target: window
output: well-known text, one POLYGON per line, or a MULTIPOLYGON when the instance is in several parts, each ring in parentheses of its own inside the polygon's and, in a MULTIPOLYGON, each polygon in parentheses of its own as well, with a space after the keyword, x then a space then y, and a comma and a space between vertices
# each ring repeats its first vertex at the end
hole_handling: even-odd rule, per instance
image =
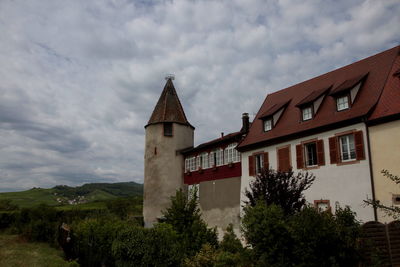
POLYGON ((316 139, 308 141, 302 142, 302 144, 296 145, 296 153, 297 169, 308 168, 310 168, 325 165, 325 161, 324 148, 323 140, 314 140, 316 139))
POLYGON ((216 151, 211 151, 209 155, 209 166, 211 167, 215 167, 216 165, 216 155, 215 157, 216 151))
POLYGON ((400 195, 397 194, 393 194, 392 197, 392 201, 393 205, 400 205, 400 195))
POLYGON ((202 165, 202 158, 199 154, 196 158, 196 169, 200 169, 202 165))
POLYGON ((163 124, 164 128, 164 136, 173 136, 173 128, 172 123, 168 122, 166 122, 163 124))
POLYGON ((339 97, 338 97, 336 101, 337 103, 337 111, 339 111, 344 110, 349 108, 349 96, 347 95, 339 97))
POLYGON ((316 208, 318 212, 329 212, 331 211, 330 202, 329 200, 324 200, 320 199, 322 200, 314 200, 314 207, 316 208))
POLYGON ((202 153, 201 155, 202 167, 201 165, 202 169, 206 169, 209 168, 209 161, 208 157, 209 159, 208 153, 204 152, 206 153, 202 153))
POLYGON ((237 143, 234 143, 227 146, 224 151, 224 156, 225 164, 228 164, 234 162, 239 162, 240 160, 240 156, 239 152, 235 149, 237 145, 237 143))
POLYGON ((342 134, 338 134, 334 137, 329 138, 329 144, 330 160, 331 164, 336 164, 344 162, 356 162, 359 160, 364 160, 365 156, 363 140, 363 131, 354 131, 352 132, 347 132, 342 134))
POLYGON ((185 170, 188 171, 194 171, 196 170, 195 161, 195 157, 190 157, 185 159, 185 170))
POLYGON ((255 155, 255 172, 256 174, 260 174, 262 170, 264 167, 264 159, 263 154, 257 154, 259 155, 255 155))
POLYGON ((278 163, 278 171, 287 172, 291 168, 290 151, 290 146, 288 146, 281 148, 277 149, 278 163))
POLYGON ((248 161, 249 167, 249 176, 253 176, 257 175, 261 173, 263 169, 268 169, 269 167, 269 163, 268 152, 258 152, 248 157, 249 163, 248 161))
POLYGON ((271 130, 273 125, 272 120, 273 119, 267 119, 263 121, 264 129, 265 133, 266 132, 271 130))
POLYGON ((317 161, 317 146, 316 142, 312 142, 304 145, 305 159, 305 163, 306 167, 316 166, 318 164, 317 161))
POLYGON ((215 152, 215 165, 218 166, 222 166, 223 164, 223 150, 221 149, 217 149, 215 152))
POLYGON ((356 158, 356 154, 354 140, 354 135, 352 134, 348 135, 341 136, 339 137, 340 145, 340 155, 341 161, 346 161, 355 160, 356 158))
POLYGON ((302 120, 304 121, 312 119, 313 115, 313 110, 311 106, 307 107, 306 107, 302 109, 302 120))

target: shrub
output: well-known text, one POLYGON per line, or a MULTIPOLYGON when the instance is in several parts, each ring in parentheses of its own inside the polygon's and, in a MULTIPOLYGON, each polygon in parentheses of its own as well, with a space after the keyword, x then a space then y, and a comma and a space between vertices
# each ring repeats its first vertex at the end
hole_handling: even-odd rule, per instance
POLYGON ((292 254, 292 239, 288 225, 283 211, 279 206, 275 205, 266 206, 264 202, 259 201, 255 206, 248 206, 244 208, 245 215, 242 221, 242 231, 248 243, 253 247, 255 259, 258 265, 271 266, 288 266, 291 260, 292 254))
POLYGON ((207 228, 207 224, 201 219, 201 214, 198 206, 196 192, 191 192, 190 199, 182 190, 178 190, 175 196, 171 197, 171 206, 165 211, 163 211, 163 218, 159 219, 159 222, 171 225, 178 235, 181 243, 184 249, 185 256, 190 257, 194 256, 202 247, 203 245, 207 243, 214 247, 218 245, 216 230, 207 228))
POLYGON ((184 247, 182 247, 179 241, 177 233, 173 229, 171 225, 161 223, 156 225, 154 228, 148 229, 138 226, 130 226, 120 230, 112 246, 112 252, 116 260, 116 266, 179 266, 182 260, 184 247))
POLYGON ((113 266, 115 262, 111 249, 112 248, 112 244, 119 231, 127 227, 127 224, 121 221, 117 221, 101 219, 88 219, 78 223, 73 228, 74 231, 73 236, 74 243, 73 244, 75 253, 79 259, 79 263, 83 266, 113 266))

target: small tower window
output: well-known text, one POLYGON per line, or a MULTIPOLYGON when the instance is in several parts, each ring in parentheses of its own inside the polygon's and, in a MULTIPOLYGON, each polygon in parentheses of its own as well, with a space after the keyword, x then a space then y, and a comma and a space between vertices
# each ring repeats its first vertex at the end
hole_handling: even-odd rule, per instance
POLYGON ((165 122, 164 125, 164 136, 173 136, 173 128, 172 123, 168 122, 165 122))

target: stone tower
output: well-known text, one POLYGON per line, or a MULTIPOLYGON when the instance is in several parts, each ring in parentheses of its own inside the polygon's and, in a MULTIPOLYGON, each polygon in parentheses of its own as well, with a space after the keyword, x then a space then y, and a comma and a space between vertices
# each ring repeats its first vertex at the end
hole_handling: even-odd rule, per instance
POLYGON ((145 227, 151 227, 162 215, 161 211, 166 209, 170 203, 170 197, 175 194, 176 190, 184 187, 183 178, 184 162, 183 157, 179 151, 183 149, 193 147, 194 141, 194 127, 188 122, 172 81, 173 77, 166 77, 167 81, 159 99, 149 120, 145 128, 146 135, 145 140, 144 171, 144 201, 143 212, 145 227))

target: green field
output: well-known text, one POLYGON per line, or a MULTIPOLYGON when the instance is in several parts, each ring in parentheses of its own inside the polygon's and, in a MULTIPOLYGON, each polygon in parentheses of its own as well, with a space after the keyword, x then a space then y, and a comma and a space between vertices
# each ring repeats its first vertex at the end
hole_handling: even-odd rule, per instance
POLYGON ((78 266, 80 265, 70 263, 64 260, 62 251, 51 247, 45 243, 29 243, 25 241, 16 235, 12 235, 0 234, 0 266, 15 267, 65 267, 78 266))
POLYGON ((46 204, 52 206, 68 206, 72 207, 77 205, 68 205, 68 201, 81 199, 88 203, 80 204, 78 205, 83 207, 100 206, 105 204, 99 204, 98 202, 124 197, 142 196, 143 192, 143 186, 144 185, 132 182, 126 182, 122 183, 96 183, 86 184, 77 187, 61 186, 57 186, 49 189, 37 188, 33 188, 29 190, 18 192, 14 192, 0 193, 0 200, 10 200, 12 204, 17 205, 21 208, 27 208, 35 206, 39 204, 46 204), (90 204, 93 202, 98 204, 90 204))

